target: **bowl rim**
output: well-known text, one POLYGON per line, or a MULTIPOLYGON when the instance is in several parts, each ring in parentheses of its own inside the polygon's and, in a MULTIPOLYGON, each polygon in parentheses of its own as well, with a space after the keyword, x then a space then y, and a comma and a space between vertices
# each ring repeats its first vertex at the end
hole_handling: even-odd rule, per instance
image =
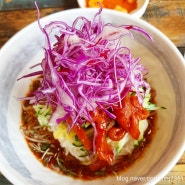
MULTIPOLYGON (((169 47, 173 49, 180 61, 184 63, 184 59, 180 52, 179 52, 177 48, 172 42, 169 38, 156 28, 143 20, 139 19, 140 20, 137 20, 139 24, 143 25, 146 27, 147 27, 158 35, 163 38, 163 39, 169 46, 169 47)), ((185 141, 184 139, 179 147, 179 149, 172 161, 162 170, 156 175, 161 179, 170 171, 177 162, 183 153, 185 149, 185 141)), ((29 24, 25 27, 19 31, 5 43, 5 44, 0 50, 0 57, 8 48, 8 47, 22 35, 22 33, 27 31, 33 26, 38 23, 35 20, 33 23, 29 24)), ((66 10, 49 15, 42 18, 40 19, 42 20, 46 20, 49 18, 56 17, 54 16, 59 15, 68 12, 91 12, 96 13, 98 9, 94 8, 84 8, 82 11, 80 8, 76 8, 74 9, 66 10)), ((20 183, 19 179, 14 179, 9 172, 4 167, 2 163, 0 163, 0 165, 1 173, 8 179, 13 183, 17 183, 17 181, 19 185, 20 183)), ((114 15, 123 17, 123 18, 135 20, 133 17, 127 14, 123 14, 120 12, 116 12, 113 10, 104 9, 103 12, 107 15, 114 15)), ((158 179, 154 179, 153 183, 157 183, 158 181, 158 179)), ((0 150, 0 154, 1 156, 1 152, 0 150)), ((1 67, 1 62, 0 65, 1 67)))

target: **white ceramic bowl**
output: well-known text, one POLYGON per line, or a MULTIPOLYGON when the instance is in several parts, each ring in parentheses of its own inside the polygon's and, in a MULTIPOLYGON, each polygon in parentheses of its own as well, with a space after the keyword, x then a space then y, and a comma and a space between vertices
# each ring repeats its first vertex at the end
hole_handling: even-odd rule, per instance
MULTIPOLYGON (((14 185, 56 185, 60 184, 71 185, 98 185, 102 183, 109 185, 133 184, 155 184, 169 172, 183 154, 185 146, 185 129, 184 124, 185 120, 185 116, 184 112, 185 108, 185 85, 184 81, 185 77, 185 64, 183 58, 177 49, 168 38, 154 27, 140 19, 136 19, 129 15, 109 10, 103 10, 102 17, 103 21, 113 23, 114 25, 129 24, 140 26, 148 32, 153 38, 155 42, 151 42, 140 33, 135 32, 135 40, 130 39, 127 43, 135 56, 141 57, 142 61, 150 71, 148 79, 151 84, 157 91, 157 100, 158 104, 166 107, 168 109, 158 111, 158 129, 150 147, 146 151, 143 158, 139 159, 131 168, 117 176, 113 176, 93 181, 83 181, 66 176, 60 175, 44 167, 32 154, 28 148, 26 143, 19 130, 20 122, 20 112, 21 108, 20 103, 15 97, 19 97, 24 96, 30 82, 29 79, 22 80, 17 83, 16 79, 29 71, 29 67, 38 62, 43 58, 43 52, 42 47, 44 43, 44 37, 40 30, 36 21, 19 32, 4 45, 0 52, 0 145, 0 170, 14 185)), ((77 16, 83 15, 91 20, 98 9, 73 9, 53 14, 42 19, 40 24, 44 25, 52 20, 61 20, 66 21, 70 25, 77 16)))
MULTIPOLYGON (((140 18, 145 12, 149 2, 149 0, 137 0, 137 9, 136 9, 129 13, 131 15, 135 17, 140 18)), ((77 0, 78 4, 80 8, 86 8, 86 0, 77 0)))

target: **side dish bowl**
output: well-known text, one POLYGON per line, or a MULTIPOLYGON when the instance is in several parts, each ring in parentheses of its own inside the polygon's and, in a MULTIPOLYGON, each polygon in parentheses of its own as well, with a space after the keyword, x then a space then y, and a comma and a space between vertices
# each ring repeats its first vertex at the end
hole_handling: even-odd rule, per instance
MULTIPOLYGON (((21 119, 21 103, 15 98, 24 96, 28 89, 30 83, 30 79, 25 79, 17 82, 16 79, 21 76, 30 72, 29 67, 41 61, 44 55, 42 47, 44 43, 44 37, 39 28, 37 22, 32 23, 19 32, 6 43, 0 51, 0 131, 0 170, 14 185, 52 185, 63 184, 67 185, 71 184, 78 185, 97 185, 101 183, 106 183, 107 185, 136 184, 155 184, 168 173, 180 158, 184 151, 185 147, 185 129, 184 125, 185 119, 185 101, 184 97, 185 93, 185 84, 183 81, 185 78, 185 65, 183 57, 172 42, 162 33, 151 25, 140 19, 136 19, 132 16, 108 9, 104 9, 102 13, 102 18, 105 23, 111 23, 115 25, 123 25, 123 24, 139 26, 149 33, 153 38, 153 42, 144 37, 139 33, 135 32, 135 40, 130 39, 125 43, 131 50, 135 57, 141 57, 141 62, 148 68, 150 72, 147 77, 148 81, 157 93, 157 104, 166 108, 158 111, 157 130, 154 139, 144 154, 145 155, 126 171, 116 175, 105 178, 102 178, 90 181, 84 181, 67 176, 60 175, 43 166, 32 154, 19 130, 21 119)), ((82 15, 91 20, 98 10, 93 8, 75 9, 64 11, 50 15, 40 20, 43 26, 53 20, 61 20, 71 24, 75 18, 82 15)))
MULTIPOLYGON (((137 8, 130 12, 129 14, 135 17, 140 18, 145 12, 149 2, 149 0, 137 0, 137 8)), ((86 5, 86 0, 77 0, 78 4, 80 8, 87 8, 86 5)))

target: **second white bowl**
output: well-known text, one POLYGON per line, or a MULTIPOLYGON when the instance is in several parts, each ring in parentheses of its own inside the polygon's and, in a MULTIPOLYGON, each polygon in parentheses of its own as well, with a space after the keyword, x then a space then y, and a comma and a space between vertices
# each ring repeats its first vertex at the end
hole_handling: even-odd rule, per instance
MULTIPOLYGON (((137 0, 137 8, 131 12, 129 14, 135 17, 140 18, 145 12, 149 2, 149 0, 137 0)), ((77 0, 78 4, 80 8, 87 8, 86 5, 86 0, 77 0)), ((116 9, 115 11, 117 11, 116 9)), ((124 11, 123 13, 125 13, 124 11)))

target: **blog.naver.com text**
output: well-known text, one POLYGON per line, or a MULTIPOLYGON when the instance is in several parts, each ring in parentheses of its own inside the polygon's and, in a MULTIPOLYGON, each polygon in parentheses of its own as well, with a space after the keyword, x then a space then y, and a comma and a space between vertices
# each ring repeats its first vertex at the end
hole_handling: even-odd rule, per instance
POLYGON ((140 177, 134 176, 129 177, 123 176, 116 176, 116 181, 127 182, 143 182, 143 183, 154 181, 161 181, 159 182, 163 181, 174 184, 174 183, 178 183, 179 185, 182 184, 182 185, 185 184, 185 176, 165 176, 165 177, 161 179, 160 177, 160 179, 157 177, 144 177, 138 176, 140 177))

